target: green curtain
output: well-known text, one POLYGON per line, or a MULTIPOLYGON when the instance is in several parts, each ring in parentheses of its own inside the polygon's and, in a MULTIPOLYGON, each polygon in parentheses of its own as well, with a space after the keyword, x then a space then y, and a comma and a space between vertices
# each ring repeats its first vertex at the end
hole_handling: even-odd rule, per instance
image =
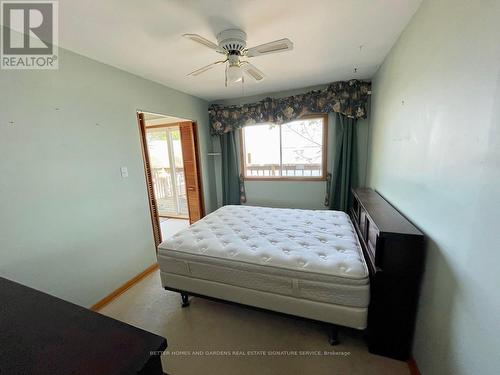
POLYGON ((335 210, 340 210, 346 212, 349 208, 351 196, 350 191, 352 187, 357 187, 359 183, 358 178, 358 165, 356 145, 356 119, 337 113, 335 116, 335 144, 334 159, 332 165, 333 170, 329 193, 329 208, 335 210))
POLYGON ((234 205, 240 204, 241 201, 244 201, 244 189, 240 175, 240 170, 238 146, 236 139, 237 131, 231 131, 220 136, 221 148, 222 187, 222 202, 224 206, 229 204, 234 205))

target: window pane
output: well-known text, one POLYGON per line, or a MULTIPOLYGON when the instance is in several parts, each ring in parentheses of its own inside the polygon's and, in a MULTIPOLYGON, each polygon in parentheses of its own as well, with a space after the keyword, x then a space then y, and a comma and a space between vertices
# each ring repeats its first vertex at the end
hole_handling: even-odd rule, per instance
POLYGON ((321 177, 322 173, 322 165, 323 121, 320 117, 316 119, 301 120, 288 123, 282 125, 282 151, 283 177, 321 177))
POLYGON ((278 125, 261 124, 263 125, 257 125, 247 126, 243 129, 243 133, 245 146, 245 172, 247 177, 253 177, 280 176, 280 133, 278 125))
POLYGON ((146 137, 149 153, 150 163, 152 168, 170 168, 168 154, 167 128, 154 128, 152 129, 146 129, 146 137))
POLYGON ((175 167, 179 169, 183 169, 183 165, 182 148, 180 138, 180 131, 178 128, 170 129, 172 141, 173 153, 175 161, 175 167))

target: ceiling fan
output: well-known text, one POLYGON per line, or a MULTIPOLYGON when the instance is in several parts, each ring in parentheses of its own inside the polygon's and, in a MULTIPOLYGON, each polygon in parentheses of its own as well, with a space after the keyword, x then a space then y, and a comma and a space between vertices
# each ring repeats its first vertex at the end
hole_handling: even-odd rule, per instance
POLYGON ((287 38, 282 39, 266 43, 250 48, 246 48, 246 42, 247 36, 244 31, 237 29, 229 29, 221 32, 217 35, 217 44, 197 34, 183 34, 183 36, 207 47, 221 54, 225 55, 225 59, 213 63, 196 70, 188 74, 188 76, 197 76, 211 69, 217 65, 226 63, 225 80, 225 84, 239 82, 244 80, 243 73, 244 72, 257 81, 261 81, 265 77, 264 73, 257 68, 252 64, 241 58, 249 58, 274 53, 289 51, 293 49, 293 43, 287 38))

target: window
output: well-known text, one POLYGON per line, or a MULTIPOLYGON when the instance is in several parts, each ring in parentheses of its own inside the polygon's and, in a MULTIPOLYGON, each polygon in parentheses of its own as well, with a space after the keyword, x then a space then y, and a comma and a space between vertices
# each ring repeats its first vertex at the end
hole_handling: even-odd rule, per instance
POLYGON ((326 172, 326 146, 327 116, 313 116, 280 125, 270 124, 260 124, 247 126, 242 129, 242 163, 245 179, 324 179, 326 172))

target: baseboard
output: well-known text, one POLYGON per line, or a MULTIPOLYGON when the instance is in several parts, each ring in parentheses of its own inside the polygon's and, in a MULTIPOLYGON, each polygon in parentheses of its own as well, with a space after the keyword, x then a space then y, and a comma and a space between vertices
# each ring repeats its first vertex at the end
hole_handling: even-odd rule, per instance
POLYGON ((410 375, 421 375, 421 374, 417 366, 417 364, 414 358, 412 358, 406 363, 408 363, 409 371, 410 371, 410 375))
POLYGON ((140 281, 153 272, 159 268, 158 262, 154 264, 135 276, 117 289, 90 307, 90 310, 97 311, 101 309, 127 290, 140 281))

